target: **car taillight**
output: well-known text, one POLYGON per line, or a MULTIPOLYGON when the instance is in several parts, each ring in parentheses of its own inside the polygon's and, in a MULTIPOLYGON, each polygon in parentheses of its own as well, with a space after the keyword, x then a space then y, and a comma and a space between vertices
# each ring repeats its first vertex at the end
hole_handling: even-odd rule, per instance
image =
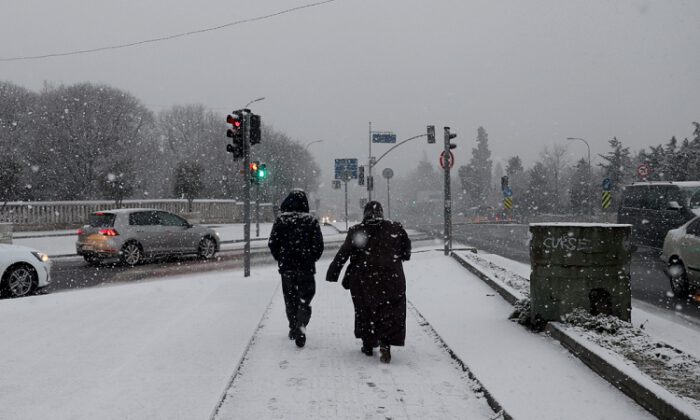
POLYGON ((118 236, 118 232, 114 229, 112 228, 108 228, 110 229, 102 229, 98 232, 101 234, 107 236, 118 236))
POLYGON ((84 234, 84 230, 81 228, 80 227, 77 231, 77 235, 82 235, 84 234))

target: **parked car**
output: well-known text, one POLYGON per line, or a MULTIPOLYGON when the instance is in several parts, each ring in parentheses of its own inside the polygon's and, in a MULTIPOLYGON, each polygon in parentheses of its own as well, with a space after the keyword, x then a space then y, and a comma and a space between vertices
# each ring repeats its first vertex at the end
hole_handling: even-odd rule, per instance
POLYGON ((700 214, 700 181, 687 181, 685 182, 646 182, 634 183, 624 188, 617 218, 618 223, 632 224, 632 240, 635 244, 661 248, 668 231, 682 225, 700 214))
POLYGON ((182 217, 166 211, 140 208, 142 209, 120 209, 95 212, 89 216, 88 224, 78 230, 78 239, 76 243, 77 254, 83 256, 88 263, 94 264, 106 259, 118 258, 123 264, 131 266, 141 263, 144 259, 160 256, 194 254, 203 259, 210 259, 218 252, 220 244, 219 235, 215 230, 205 227, 191 224, 182 217))
POLYGON ((29 295, 46 286, 50 283, 50 275, 51 263, 47 254, 31 248, 18 245, 6 244, 0 244, 0 296, 20 297, 29 295))
POLYGON ((700 285, 700 217, 696 217, 689 222, 678 228, 669 231, 665 238, 662 253, 662 260, 667 263, 667 267, 666 272, 670 280, 672 289, 676 296, 683 297, 693 294, 700 285))

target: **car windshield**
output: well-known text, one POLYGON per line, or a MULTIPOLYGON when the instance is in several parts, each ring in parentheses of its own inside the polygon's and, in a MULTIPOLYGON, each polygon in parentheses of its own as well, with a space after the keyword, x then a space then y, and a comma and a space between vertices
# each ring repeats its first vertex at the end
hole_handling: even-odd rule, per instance
POLYGON ((686 188, 681 189, 686 199, 689 209, 700 209, 700 186, 696 187, 686 188))
POLYGON ((88 218, 88 222, 89 226, 99 228, 108 227, 112 227, 114 223, 115 218, 116 218, 115 214, 111 213, 105 213, 99 212, 91 214, 88 218))

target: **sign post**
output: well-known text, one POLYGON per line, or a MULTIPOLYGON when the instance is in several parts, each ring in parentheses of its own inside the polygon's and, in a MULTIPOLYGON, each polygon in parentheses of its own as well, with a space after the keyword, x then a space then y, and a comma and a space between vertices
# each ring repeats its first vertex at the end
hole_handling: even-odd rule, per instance
POLYGON ((387 183, 387 218, 391 220, 390 199, 390 179, 393 177, 394 173, 392 169, 390 168, 385 168, 382 173, 383 177, 386 179, 387 183))
POLYGON ((444 150, 441 155, 440 159, 440 163, 444 171, 444 255, 449 256, 452 247, 451 224, 451 185, 450 170, 454 163, 454 156, 450 149, 454 147, 451 143, 451 139, 457 136, 457 135, 450 132, 450 127, 444 127, 444 150))
POLYGON ((605 178, 602 183, 602 189, 601 206, 603 209, 607 209, 611 206, 612 198, 612 182, 610 178, 605 178))

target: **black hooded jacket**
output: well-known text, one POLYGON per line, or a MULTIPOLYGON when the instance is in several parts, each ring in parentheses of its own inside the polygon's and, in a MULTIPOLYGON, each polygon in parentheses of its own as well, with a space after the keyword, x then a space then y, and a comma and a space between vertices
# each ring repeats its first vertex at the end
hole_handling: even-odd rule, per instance
POLYGON ((315 263, 322 255, 324 248, 323 239, 319 223, 309 212, 308 200, 305 193, 300 190, 294 190, 287 197, 280 206, 281 214, 274 222, 268 243, 271 252, 278 264, 280 272, 289 271, 306 271, 315 273, 315 263))

